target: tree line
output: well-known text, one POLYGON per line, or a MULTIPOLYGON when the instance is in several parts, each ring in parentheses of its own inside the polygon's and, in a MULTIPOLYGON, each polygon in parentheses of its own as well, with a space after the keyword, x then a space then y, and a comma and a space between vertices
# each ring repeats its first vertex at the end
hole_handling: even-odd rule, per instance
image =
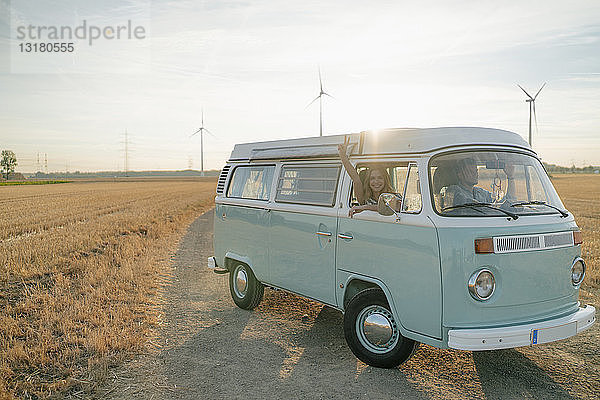
POLYGON ((10 150, 2 150, 0 157, 0 164, 4 178, 8 180, 11 173, 14 173, 15 167, 18 165, 16 156, 14 152, 10 150))
POLYGON ((600 166, 591 166, 591 165, 583 167, 576 167, 573 165, 570 167, 566 167, 553 164, 549 164, 544 162, 544 166, 546 170, 549 174, 556 173, 585 173, 589 174, 594 173, 599 173, 596 171, 600 171, 600 166))

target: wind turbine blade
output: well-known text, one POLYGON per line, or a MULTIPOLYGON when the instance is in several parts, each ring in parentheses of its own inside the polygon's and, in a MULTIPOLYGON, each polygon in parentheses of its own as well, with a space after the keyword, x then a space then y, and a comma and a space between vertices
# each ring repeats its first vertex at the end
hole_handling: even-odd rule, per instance
POLYGON ((321 74, 320 65, 319 68, 319 76, 320 90, 321 94, 323 91, 323 87, 322 83, 321 74))
POLYGON ((200 129, 199 129, 191 135, 189 136, 191 137, 195 136, 197 133, 201 132, 202 128, 200 129))
POLYGON ((213 134, 213 133, 208 130, 209 129, 204 128, 205 133, 206 132, 211 136, 216 139, 218 138, 213 134))
POLYGON ((518 83, 517 85, 532 101, 533 99, 529 93, 521 86, 518 83))
POLYGON ((311 105, 317 100, 321 97, 321 94, 318 96, 309 103, 305 108, 305 109, 309 107, 311 105))
POLYGON ((331 95, 325 92, 324 92, 321 94, 331 97, 333 99, 334 99, 336 98, 331 95))
POLYGON ((535 100, 539 94, 546 84, 546 81, 540 88, 536 94, 533 98, 533 100, 535 100))

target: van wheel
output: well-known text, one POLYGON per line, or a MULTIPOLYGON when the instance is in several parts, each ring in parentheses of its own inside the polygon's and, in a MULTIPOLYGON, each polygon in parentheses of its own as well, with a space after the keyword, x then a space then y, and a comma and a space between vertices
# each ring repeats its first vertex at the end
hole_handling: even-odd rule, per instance
POLYGON ((258 281, 250 268, 244 264, 236 264, 229 276, 229 282, 230 292, 234 302, 237 306, 243 309, 250 310, 256 308, 263 298, 264 286, 258 281))
POLYGON ((408 359, 414 352, 419 344, 413 340, 403 337, 391 312, 384 293, 380 289, 372 288, 361 291, 352 298, 348 304, 344 317, 344 332, 347 343, 351 350, 358 359, 374 367, 387 368, 394 368, 408 359))

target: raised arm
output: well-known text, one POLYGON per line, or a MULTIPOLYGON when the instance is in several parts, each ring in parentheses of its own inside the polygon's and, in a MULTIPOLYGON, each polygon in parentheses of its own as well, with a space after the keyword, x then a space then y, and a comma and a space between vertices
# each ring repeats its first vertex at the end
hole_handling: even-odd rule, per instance
POLYGON ((363 184, 358 173, 354 167, 350 162, 347 154, 347 150, 349 143, 349 137, 345 137, 343 144, 338 145, 338 152, 343 165, 346 171, 352 179, 354 186, 354 192, 356 196, 359 203, 363 204, 367 201, 364 198, 364 189, 363 184))

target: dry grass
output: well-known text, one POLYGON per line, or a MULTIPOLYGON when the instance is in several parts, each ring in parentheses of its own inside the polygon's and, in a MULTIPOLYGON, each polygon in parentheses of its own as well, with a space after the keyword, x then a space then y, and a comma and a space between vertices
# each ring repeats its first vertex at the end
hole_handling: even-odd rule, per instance
POLYGON ((155 180, 143 182, 90 182, 61 185, 6 187, 0 188, 0 368, 0 398, 41 398, 90 393, 106 376, 109 366, 143 348, 159 321, 160 302, 159 287, 164 280, 170 253, 174 251, 178 239, 193 219, 212 206, 215 181, 211 180, 155 180))
POLYGON ((575 215, 576 221, 582 231, 584 240, 582 248, 582 256, 586 262, 588 268, 584 282, 582 286, 584 289, 589 288, 600 288, 600 175, 568 174, 562 175, 554 175, 552 181, 558 192, 566 208, 575 215))

